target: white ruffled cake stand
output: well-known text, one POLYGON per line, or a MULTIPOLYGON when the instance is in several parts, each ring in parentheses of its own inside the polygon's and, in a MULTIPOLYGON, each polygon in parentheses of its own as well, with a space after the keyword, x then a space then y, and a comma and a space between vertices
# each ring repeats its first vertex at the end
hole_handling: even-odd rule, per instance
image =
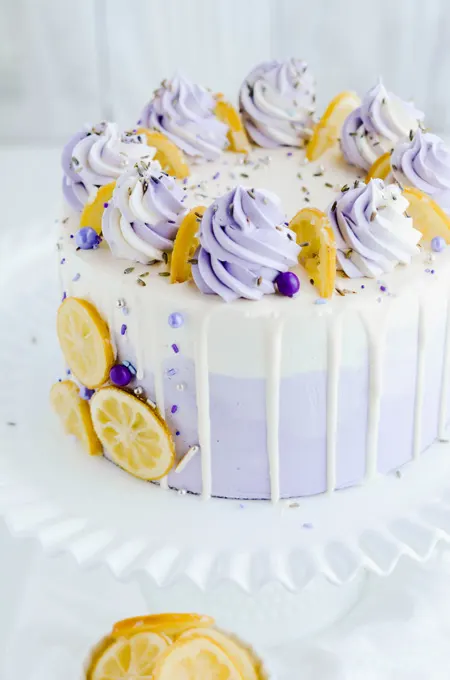
POLYGON ((48 391, 62 367, 55 331, 55 310, 57 305, 56 268, 52 236, 37 231, 20 241, 2 242, 3 264, 0 271, 0 352, 6 377, 0 385, 0 510, 14 535, 34 536, 49 552, 69 552, 81 568, 105 564, 118 580, 138 579, 151 611, 196 610, 214 615, 224 628, 232 629, 257 644, 293 639, 319 629, 342 617, 359 599, 368 573, 390 574, 403 554, 420 561, 427 560, 439 539, 450 540, 450 445, 439 443, 430 448, 419 461, 395 475, 380 478, 366 487, 280 503, 210 500, 166 491, 132 478, 102 458, 90 458, 62 434, 48 406, 48 391))

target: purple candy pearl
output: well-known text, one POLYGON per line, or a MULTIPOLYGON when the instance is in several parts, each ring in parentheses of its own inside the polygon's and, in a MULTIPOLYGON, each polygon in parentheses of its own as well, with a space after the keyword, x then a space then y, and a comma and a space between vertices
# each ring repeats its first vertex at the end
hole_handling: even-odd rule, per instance
POLYGON ((431 247, 434 252, 442 252, 444 249, 446 245, 445 239, 444 238, 440 236, 435 236, 431 241, 431 247))
POLYGON ((83 227, 76 232, 75 239, 76 243, 79 248, 85 250, 93 249, 97 247, 100 243, 100 237, 94 229, 90 227, 83 227))
POLYGON ((299 291, 300 287, 300 282, 296 274, 288 271, 279 274, 275 280, 279 293, 283 295, 288 297, 292 297, 299 291))
POLYGON ((179 328, 183 325, 184 321, 183 317, 180 313, 176 312, 169 314, 168 320, 169 326, 173 328, 179 328))
POLYGON ((111 368, 110 373, 110 378, 111 382, 120 387, 124 387, 128 385, 131 381, 133 376, 129 368, 121 364, 116 364, 111 368))

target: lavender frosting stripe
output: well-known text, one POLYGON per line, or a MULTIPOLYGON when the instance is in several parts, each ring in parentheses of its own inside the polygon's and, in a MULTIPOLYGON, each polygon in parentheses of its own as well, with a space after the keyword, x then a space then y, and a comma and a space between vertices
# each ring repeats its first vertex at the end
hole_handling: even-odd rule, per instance
POLYGON ((203 293, 220 295, 224 300, 230 301, 240 297, 257 301, 265 294, 275 292, 274 281, 280 272, 284 272, 296 264, 300 249, 295 240, 295 236, 284 224, 285 218, 275 197, 261 190, 248 190, 239 186, 220 198, 207 209, 202 219, 200 231, 200 246, 197 256, 198 263, 192 267, 194 281, 203 293))
POLYGON ((160 88, 156 90, 153 97, 143 110, 139 123, 146 127, 158 130, 164 134, 188 155, 194 157, 198 156, 211 160, 217 159, 227 144, 227 126, 216 118, 214 111, 216 103, 212 94, 205 89, 177 74, 171 81, 163 81, 160 88))
POLYGON ((388 92, 381 81, 374 87, 368 91, 363 100, 362 104, 349 115, 343 125, 341 136, 341 146, 344 157, 351 164, 369 170, 371 166, 379 157, 393 148, 397 142, 407 139, 411 132, 417 129, 424 116, 422 112, 416 109, 413 104, 404 101, 395 95, 388 92))
POLYGON ((148 164, 140 160, 135 166, 123 174, 117 182, 112 199, 104 213, 102 223, 103 234, 113 253, 118 258, 131 259, 145 264, 152 260, 162 260, 164 251, 171 251, 180 224, 186 212, 183 202, 184 192, 174 178, 162 172, 160 164, 154 160, 148 164))
POLYGON ((399 144, 395 148, 391 158, 392 171, 396 180, 405 186, 412 186, 431 196, 446 212, 450 215, 450 150, 441 138, 431 133, 424 133, 418 129, 412 139, 399 144))
POLYGON ((282 145, 299 146, 305 137, 309 137, 315 108, 315 83, 306 63, 297 59, 290 59, 284 62, 274 61, 266 62, 259 65, 248 75, 240 89, 240 107, 246 128, 253 141, 264 147, 276 147, 282 145))
POLYGON ((133 162, 143 157, 152 158, 156 150, 146 145, 146 139, 141 135, 135 134, 135 131, 120 133, 116 124, 104 122, 92 127, 88 126, 74 135, 64 148, 61 161, 64 174, 63 183, 63 193, 69 204, 76 210, 81 212, 85 204, 95 196, 97 188, 117 179, 126 168, 129 162, 133 162))
POLYGON ((356 184, 354 188, 342 193, 328 209, 328 215, 336 237, 338 266, 351 278, 360 276, 375 277, 390 271, 399 263, 407 264, 418 251, 417 244, 421 238, 421 233, 413 227, 412 219, 405 214, 408 204, 397 185, 385 185, 381 179, 373 179, 367 185, 362 182, 356 184))

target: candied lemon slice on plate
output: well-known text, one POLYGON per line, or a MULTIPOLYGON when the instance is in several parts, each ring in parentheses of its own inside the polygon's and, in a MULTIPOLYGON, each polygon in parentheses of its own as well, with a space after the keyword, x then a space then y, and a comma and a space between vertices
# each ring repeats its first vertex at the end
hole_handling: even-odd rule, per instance
POLYGON ((80 396, 78 386, 72 381, 66 380, 54 384, 51 389, 50 394, 50 401, 53 408, 60 418, 66 433, 74 435, 90 455, 97 455, 102 453, 102 446, 96 435, 92 422, 89 405, 87 401, 83 400, 80 396))
POLYGON ((196 629, 187 631, 179 638, 181 641, 201 637, 210 639, 213 642, 218 644, 228 655, 245 680, 261 680, 257 668, 259 664, 249 650, 242 646, 234 639, 214 628, 198 628, 196 629))
POLYGON ((412 187, 405 187, 403 191, 404 197, 408 200, 409 204, 406 212, 413 218, 413 226, 423 234, 423 239, 427 242, 438 236, 443 237, 448 245, 450 242, 450 218, 444 211, 431 197, 417 189, 412 187))
POLYGON ((364 182, 368 183, 371 179, 378 178, 386 180, 391 172, 391 156, 389 151, 381 156, 374 162, 369 170, 364 182))
POLYGON ((165 476, 173 465, 175 460, 174 444, 170 433, 165 423, 154 408, 128 392, 114 387, 104 387, 96 392, 90 401, 93 424, 98 437, 114 462, 132 475, 145 480, 155 480, 165 476))
POLYGON ((323 115, 314 128, 312 136, 307 146, 306 153, 306 157, 311 161, 317 160, 323 153, 336 144, 340 136, 343 124, 347 117, 351 113, 361 104, 361 100, 355 93, 348 91, 344 91, 336 96, 329 104, 323 115))
POLYGON ((67 364, 76 378, 85 386, 91 389, 99 387, 107 380, 110 369, 114 361, 114 355, 110 340, 110 335, 108 327, 92 304, 82 299, 74 297, 68 297, 61 304, 57 313, 57 331, 59 342, 67 364))
POLYGON ((82 212, 80 220, 80 228, 87 227, 91 227, 100 235, 102 231, 102 219, 105 208, 105 203, 111 200, 116 184, 114 181, 99 188, 92 202, 86 204, 82 212))
POLYGON ((130 637, 123 637, 119 639, 109 638, 99 647, 94 655, 89 669, 87 673, 87 680, 151 680, 155 661, 161 653, 169 647, 170 641, 167 637, 150 631, 142 631, 130 637))
POLYGON ((241 117, 235 107, 223 99, 221 94, 215 96, 217 100, 214 112, 217 118, 228 126, 227 138, 229 143, 228 150, 235 152, 248 153, 250 149, 249 141, 241 117))
POLYGON ((165 135, 158 131, 145 128, 138 128, 137 132, 146 136, 148 145, 156 149, 154 160, 158 161, 164 171, 178 179, 184 179, 190 175, 189 167, 186 162, 185 157, 182 150, 165 135))
POLYGON ((152 680, 198 680, 202 679, 233 680, 245 680, 225 650, 208 638, 199 637, 177 641, 166 650, 162 652, 156 661, 153 673, 152 680))
POLYGON ((336 247, 334 234, 330 223, 326 214, 315 208, 306 208, 299 211, 291 220, 289 228, 295 232, 298 244, 304 244, 299 255, 299 261, 304 267, 312 279, 321 296, 325 298, 331 297, 335 289, 336 269, 336 247))
POLYGON ((197 206, 190 211, 183 219, 178 230, 174 244, 171 261, 171 269, 170 273, 171 283, 182 283, 192 278, 190 261, 199 245, 197 234, 199 230, 199 223, 206 209, 204 206, 197 206))
POLYGON ((113 628, 112 635, 114 636, 127 635, 136 631, 147 630, 152 630, 156 632, 162 632, 171 637, 175 637, 183 633, 188 630, 197 629, 208 628, 214 624, 214 620, 210 616, 187 613, 166 613, 129 618, 116 623, 113 628))

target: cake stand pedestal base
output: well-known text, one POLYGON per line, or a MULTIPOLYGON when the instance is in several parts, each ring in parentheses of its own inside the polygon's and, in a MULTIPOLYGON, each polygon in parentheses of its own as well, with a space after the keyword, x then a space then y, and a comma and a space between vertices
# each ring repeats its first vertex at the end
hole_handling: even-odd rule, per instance
POLYGON ((366 591, 370 575, 362 570, 352 581, 340 586, 334 585, 322 576, 315 577, 303 590, 295 592, 287 591, 280 583, 274 582, 267 584, 259 590, 257 596, 248 594, 232 582, 225 581, 210 590, 202 591, 190 581, 182 580, 167 588, 159 588, 146 577, 138 579, 145 602, 149 613, 180 612, 196 612, 212 616, 223 630, 230 630, 257 647, 275 646, 301 639, 318 632, 322 632, 345 617, 360 600, 366 591))

